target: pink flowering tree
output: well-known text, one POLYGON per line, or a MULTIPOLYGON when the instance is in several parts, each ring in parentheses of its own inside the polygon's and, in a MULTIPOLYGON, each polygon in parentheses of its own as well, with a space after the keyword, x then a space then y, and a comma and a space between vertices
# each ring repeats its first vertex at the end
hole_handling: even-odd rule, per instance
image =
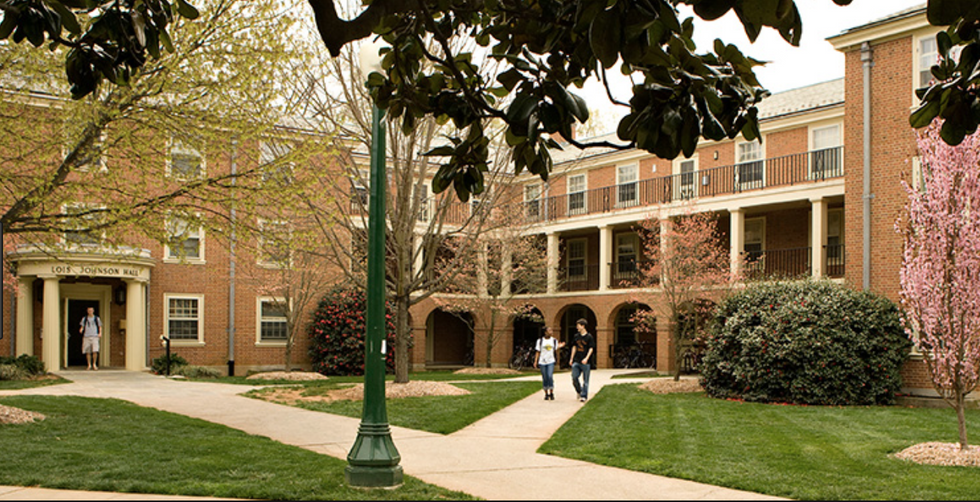
MULTIPOLYGON (((641 268, 640 286, 643 291, 634 301, 659 306, 659 313, 670 319, 675 328, 671 330, 671 344, 675 363, 674 379, 678 381, 686 343, 695 337, 698 327, 705 325, 702 320, 689 318, 706 315, 703 309, 695 307, 704 304, 701 297, 708 296, 717 297, 729 289, 736 277, 732 275, 728 241, 719 233, 716 215, 710 213, 690 213, 664 221, 653 214, 642 222, 641 242, 648 265, 641 268)), ((636 317, 638 327, 649 329, 657 312, 639 311, 636 317)))
POLYGON ((923 355, 935 389, 956 411, 959 424, 960 447, 965 450, 968 445, 964 408, 966 395, 977 387, 980 367, 980 229, 980 218, 976 213, 980 206, 980 132, 969 136, 957 146, 949 146, 940 139, 940 125, 934 124, 919 134, 918 139, 924 183, 920 186, 905 185, 908 200, 903 217, 897 225, 905 240, 900 276, 903 319, 907 332, 923 355))

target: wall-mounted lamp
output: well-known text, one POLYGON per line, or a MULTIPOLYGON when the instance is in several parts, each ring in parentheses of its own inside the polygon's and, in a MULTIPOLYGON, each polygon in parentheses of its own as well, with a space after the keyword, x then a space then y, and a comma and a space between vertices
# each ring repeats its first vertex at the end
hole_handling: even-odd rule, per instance
POLYGON ((114 300, 117 305, 122 305, 126 303, 127 292, 125 286, 120 286, 114 289, 113 296, 114 300))
POLYGON ((716 149, 713 153, 713 160, 718 160, 719 156, 719 153, 716 149))

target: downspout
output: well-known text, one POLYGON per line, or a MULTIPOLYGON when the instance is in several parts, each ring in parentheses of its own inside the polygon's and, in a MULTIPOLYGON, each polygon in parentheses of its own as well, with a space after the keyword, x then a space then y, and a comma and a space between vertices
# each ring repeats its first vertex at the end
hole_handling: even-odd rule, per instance
POLYGON ((871 191, 871 70, 873 63, 871 47, 869 42, 863 42, 861 48, 861 57, 863 72, 863 191, 862 195, 863 209, 862 225, 863 229, 863 261, 862 265, 863 277, 863 290, 868 291, 871 287, 871 203, 874 196, 871 191))
MULTIPOLYGON (((236 332, 235 321, 235 302, 236 284, 235 280, 236 268, 236 220, 237 216, 234 201, 230 210, 231 230, 229 248, 229 310, 228 333, 228 360, 227 364, 228 372, 228 376, 234 376, 235 367, 235 336, 236 332)), ((230 163, 231 175, 231 183, 233 187, 236 183, 237 167, 236 161, 237 151, 237 139, 233 139, 230 163)))

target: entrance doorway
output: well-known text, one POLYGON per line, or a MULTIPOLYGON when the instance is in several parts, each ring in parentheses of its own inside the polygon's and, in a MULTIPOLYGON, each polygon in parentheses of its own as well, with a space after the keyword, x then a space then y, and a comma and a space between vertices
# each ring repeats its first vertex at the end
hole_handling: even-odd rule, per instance
MULTIPOLYGON (((67 350, 67 362, 66 367, 79 366, 87 366, 86 358, 82 351, 82 335, 79 331, 80 322, 87 314, 87 308, 92 307, 96 316, 102 317, 100 310, 100 302, 97 300, 86 300, 68 299, 67 304, 67 340, 66 344, 67 350)), ((100 350, 100 357, 98 362, 100 366, 108 366, 102 360, 105 356, 100 350)), ((103 322, 103 342, 107 335, 104 319, 103 322)), ((100 340, 100 345, 103 345, 100 340)))

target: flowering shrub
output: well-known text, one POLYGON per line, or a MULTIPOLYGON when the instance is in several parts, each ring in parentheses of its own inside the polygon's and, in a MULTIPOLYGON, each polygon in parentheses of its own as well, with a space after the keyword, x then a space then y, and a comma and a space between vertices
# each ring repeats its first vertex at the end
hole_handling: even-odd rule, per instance
MULTIPOLYGON (((366 293, 360 290, 348 289, 335 289, 327 294, 321 299, 315 312, 309 330, 311 341, 310 354, 313 370, 325 375, 360 375, 364 374, 366 293)), ((390 303, 386 303, 386 337, 387 341, 386 368, 389 373, 394 371, 395 328, 390 303)))
POLYGON ((756 285, 733 295, 720 304, 701 367, 701 383, 711 397, 743 399, 747 401, 834 405, 891 404, 900 386, 899 369, 907 357, 910 343, 903 331, 896 305, 887 299, 823 281, 798 281, 794 282, 756 285))

